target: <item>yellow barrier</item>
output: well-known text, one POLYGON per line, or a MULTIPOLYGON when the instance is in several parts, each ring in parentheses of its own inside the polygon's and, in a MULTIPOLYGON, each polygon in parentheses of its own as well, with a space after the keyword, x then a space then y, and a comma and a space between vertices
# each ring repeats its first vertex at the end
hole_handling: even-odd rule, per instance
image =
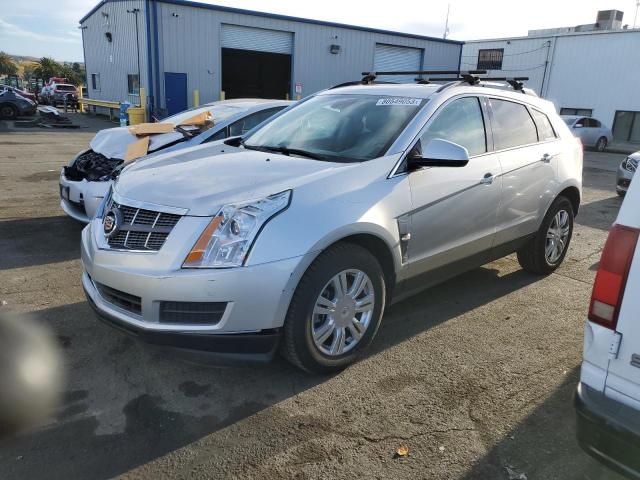
MULTIPOLYGON (((140 88, 139 94, 140 102, 140 106, 135 106, 129 107, 127 111, 129 115, 129 124, 134 125, 142 123, 146 123, 146 110, 145 106, 146 100, 145 88, 140 88)), ((112 111, 115 110, 119 111, 121 103, 102 100, 83 98, 79 98, 78 100, 81 106, 82 112, 87 107, 93 107, 93 113, 96 114, 96 107, 106 108, 109 109, 109 117, 112 121, 112 111)))
POLYGON ((198 91, 197 89, 193 91, 193 107, 198 107, 200 104, 200 100, 199 89, 198 91))

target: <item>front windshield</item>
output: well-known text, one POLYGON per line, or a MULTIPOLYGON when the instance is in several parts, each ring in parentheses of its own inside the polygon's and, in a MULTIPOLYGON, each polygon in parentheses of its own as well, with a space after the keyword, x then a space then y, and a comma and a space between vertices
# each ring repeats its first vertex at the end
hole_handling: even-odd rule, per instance
POLYGON ((316 96, 287 111, 267 124, 245 139, 244 145, 248 148, 273 150, 293 154, 299 153, 305 156, 331 161, 363 161, 382 156, 397 137, 427 100, 418 98, 394 97, 371 95, 347 95, 335 94, 316 96))
POLYGON ((575 122, 576 118, 577 117, 563 117, 563 119, 568 126, 570 126, 575 122))
POLYGON ((230 105, 218 104, 214 104, 190 109, 166 118, 161 121, 161 123, 170 123, 176 126, 203 113, 208 112, 211 114, 211 118, 214 124, 216 124, 229 117, 242 111, 240 107, 230 105))

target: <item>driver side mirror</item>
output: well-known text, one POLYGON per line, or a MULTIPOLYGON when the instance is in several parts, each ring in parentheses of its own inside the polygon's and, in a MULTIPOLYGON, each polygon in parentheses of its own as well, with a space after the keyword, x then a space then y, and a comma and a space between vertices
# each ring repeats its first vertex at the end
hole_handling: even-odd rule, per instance
POLYGON ((464 167, 469 161, 469 157, 468 150, 464 147, 455 143, 445 140, 436 138, 430 141, 422 153, 420 150, 420 141, 414 147, 407 158, 408 166, 410 171, 425 167, 464 167))
POLYGON ((574 129, 581 128, 585 127, 584 126, 583 124, 579 123, 574 125, 574 129))

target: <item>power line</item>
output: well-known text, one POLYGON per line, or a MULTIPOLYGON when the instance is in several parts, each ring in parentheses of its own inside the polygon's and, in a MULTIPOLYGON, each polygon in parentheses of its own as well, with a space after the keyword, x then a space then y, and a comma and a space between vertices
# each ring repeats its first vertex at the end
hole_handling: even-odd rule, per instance
MULTIPOLYGON (((536 49, 523 52, 507 54, 503 54, 503 57, 514 56, 522 55, 532 53, 543 49, 548 47, 549 46, 545 43, 544 45, 536 49)), ((473 55, 462 55, 463 58, 467 58, 471 57, 476 58, 477 54, 473 55)))
MULTIPOLYGON (((504 68, 496 69, 488 69, 486 70, 491 70, 509 72, 519 72, 524 71, 533 70, 544 67, 545 65, 544 63, 542 64, 530 67, 518 69, 502 69, 504 68)), ((462 62, 462 64, 475 67, 477 63, 462 62)))

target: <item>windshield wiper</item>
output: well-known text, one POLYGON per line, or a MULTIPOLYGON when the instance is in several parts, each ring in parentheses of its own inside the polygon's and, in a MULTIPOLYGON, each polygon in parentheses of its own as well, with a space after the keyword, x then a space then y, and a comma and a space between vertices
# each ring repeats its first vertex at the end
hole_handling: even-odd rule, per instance
POLYGON ((301 156, 317 160, 326 160, 326 157, 305 150, 280 146, 262 146, 261 148, 265 149, 269 151, 281 153, 288 156, 292 154, 301 156))

